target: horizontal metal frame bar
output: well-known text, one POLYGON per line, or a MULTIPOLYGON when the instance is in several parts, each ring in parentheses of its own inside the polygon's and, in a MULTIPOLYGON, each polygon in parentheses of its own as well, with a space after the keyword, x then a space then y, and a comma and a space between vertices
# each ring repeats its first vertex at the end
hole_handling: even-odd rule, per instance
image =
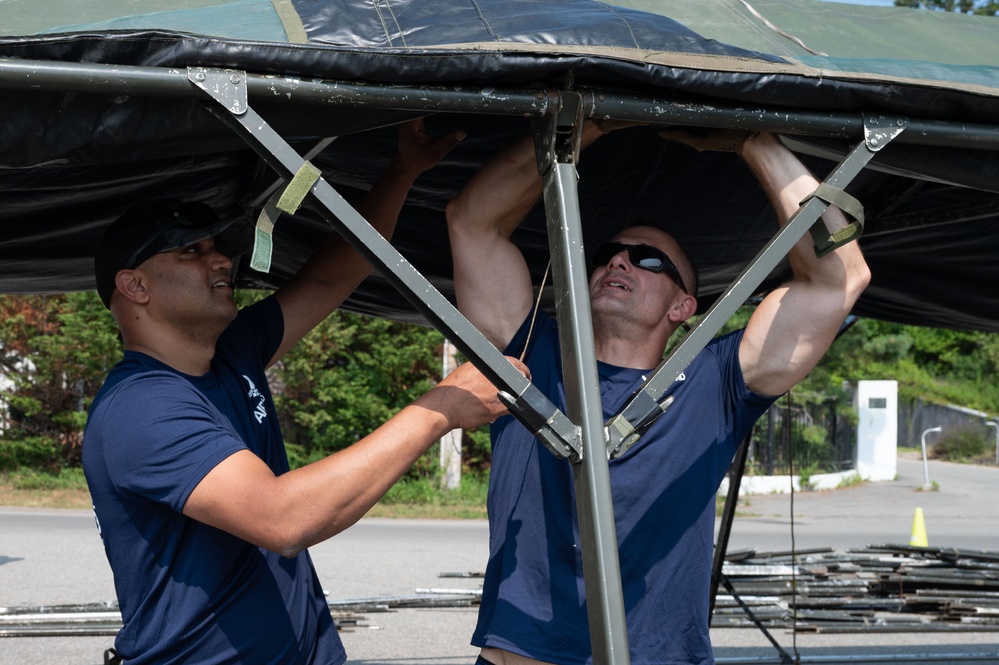
MULTIPOLYGON (((666 124, 712 127, 726 127, 751 131, 764 131, 855 139, 864 135, 865 119, 861 113, 832 112, 826 113, 763 108, 727 107, 714 104, 679 102, 640 96, 590 92, 590 105, 586 111, 585 117, 666 124)), ((893 142, 931 146, 989 150, 999 150, 999 125, 989 125, 908 118, 908 129, 893 142)))
MULTIPOLYGON (((308 80, 287 76, 248 74, 245 80, 250 98, 265 98, 270 103, 364 106, 410 111, 470 113, 540 117, 549 112, 550 97, 544 89, 463 88, 459 86, 415 86, 381 85, 344 81, 308 80)), ((584 118, 609 118, 639 122, 719 127, 854 139, 863 135, 864 120, 860 113, 798 111, 765 107, 751 108, 674 101, 666 98, 581 89, 584 118)), ((198 97, 189 84, 186 69, 0 58, 0 89, 157 96, 198 97)), ((999 151, 999 125, 914 119, 910 118, 908 130, 895 140, 899 143, 999 151)))

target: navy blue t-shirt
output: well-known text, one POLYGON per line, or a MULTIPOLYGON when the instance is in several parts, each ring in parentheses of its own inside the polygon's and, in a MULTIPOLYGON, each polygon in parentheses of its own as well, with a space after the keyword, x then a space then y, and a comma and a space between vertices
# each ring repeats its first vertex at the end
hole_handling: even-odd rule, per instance
MULTIPOLYGON (((695 359, 669 390, 676 400, 637 443, 609 466, 631 659, 632 665, 712 663, 708 616, 715 505, 715 495, 741 440, 773 400, 751 393, 745 386, 738 360, 741 331, 712 341, 695 359)), ((566 665, 592 663, 572 471, 568 461, 556 458, 510 415, 497 420, 491 431, 493 444, 488 505, 490 548, 479 615, 472 645, 498 648, 539 660, 566 665)), ((525 360, 531 371, 532 382, 559 407, 566 408, 555 320, 541 312, 525 360)), ((597 363, 604 419, 616 414, 649 372, 597 363)), ((528 330, 526 321, 505 352, 519 356, 528 330)))
POLYGON ((219 339, 210 371, 202 376, 185 375, 142 353, 130 352, 113 369, 91 406, 83 447, 83 462, 98 525, 112 571, 124 625, 114 644, 127 663, 289 663, 338 665, 347 659, 307 551, 288 559, 181 514, 187 498, 204 476, 229 455, 248 448, 264 460, 276 475, 290 468, 265 375, 265 364, 279 347, 283 333, 283 318, 277 301, 270 297, 242 311, 219 339))

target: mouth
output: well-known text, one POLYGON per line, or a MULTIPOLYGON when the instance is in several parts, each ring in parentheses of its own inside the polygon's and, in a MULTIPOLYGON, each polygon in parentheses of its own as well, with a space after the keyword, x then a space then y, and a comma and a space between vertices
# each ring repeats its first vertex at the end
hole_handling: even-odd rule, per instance
POLYGON ((224 277, 226 278, 221 278, 212 284, 212 288, 223 288, 231 290, 232 288, 231 283, 228 277, 224 277))
POLYGON ((602 285, 605 288, 612 288, 621 289, 628 292, 632 291, 631 287, 627 284, 623 282, 615 280, 605 280, 602 285))

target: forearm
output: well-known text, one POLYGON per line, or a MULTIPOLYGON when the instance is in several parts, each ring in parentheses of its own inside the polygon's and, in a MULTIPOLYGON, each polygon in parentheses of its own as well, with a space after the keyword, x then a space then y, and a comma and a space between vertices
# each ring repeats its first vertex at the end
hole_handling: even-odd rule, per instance
MULTIPOLYGON (((329 235, 291 280, 275 294, 281 306, 285 322, 285 335, 281 345, 268 366, 274 363, 306 334, 338 308, 372 271, 372 266, 335 231, 329 235)), ((356 208, 383 237, 390 238, 410 188, 421 171, 396 165, 395 161, 356 208)))
MULTIPOLYGON (((279 475, 248 449, 238 451, 216 465, 197 485, 188 498, 183 509, 184 515, 211 525, 254 544, 286 556, 290 556, 347 528, 363 515, 436 440, 453 429, 473 428, 492 421, 507 412, 493 385, 470 364, 463 364, 444 378, 440 384, 405 408, 371 434, 345 449, 310 465, 279 475)), ((526 367, 518 361, 510 360, 526 376, 526 367)))
MULTIPOLYGON (((449 204, 447 212, 449 224, 461 225, 467 232, 495 233, 508 238, 539 199, 542 193, 542 180, 539 172, 533 137, 529 135, 514 142, 494 155, 475 175, 449 204)), ((584 149, 604 134, 594 123, 588 121, 583 124, 581 143, 584 149)))
MULTIPOLYGON (((837 331, 868 283, 871 276, 857 243, 850 242, 820 259, 816 257, 810 233, 806 233, 787 256, 794 276, 791 280, 769 294, 757 308, 747 326, 740 348, 740 362, 747 385, 755 392, 766 395, 778 395, 784 393, 804 377, 822 357, 834 339, 837 331)), ((764 134, 743 144, 742 155, 766 191, 781 225, 785 224, 819 183, 797 159, 772 135, 764 134)), ((823 216, 831 231, 843 228, 848 222, 840 210, 830 207, 823 216)))
MULTIPOLYGON (((780 226, 784 226, 798 210, 802 202, 817 189, 819 182, 797 158, 773 134, 762 134, 743 143, 741 153, 750 169, 758 179, 774 209, 780 226)), ((794 278, 818 284, 825 284, 837 289, 854 290, 860 281, 866 286, 866 264, 856 242, 848 243, 833 253, 829 261, 816 257, 811 234, 805 234, 788 255, 794 278)), ((849 222, 843 212, 831 205, 821 216, 830 233, 845 228, 849 222)))
POLYGON ((338 533, 357 521, 406 471, 426 449, 453 427, 455 405, 449 403, 440 389, 435 389, 405 408, 372 433, 349 447, 314 463, 277 476, 258 456, 248 450, 239 451, 218 464, 199 482, 186 501, 183 512, 187 516, 218 528, 254 544, 285 556, 293 556, 302 550, 338 533))
POLYGON ((284 524, 284 531, 269 548, 289 556, 340 533, 362 518, 429 448, 452 428, 440 411, 417 402, 407 407, 372 433, 354 444, 316 463, 296 469, 277 478, 282 485, 283 506, 272 509, 271 518, 284 524))
MULTIPOLYGON (((313 254, 295 276, 275 294, 285 319, 285 334, 280 347, 268 363, 269 367, 309 331, 340 305, 372 270, 372 266, 334 232, 313 254)), ((424 131, 422 120, 418 119, 400 125, 398 149, 389 166, 358 207, 359 212, 387 239, 391 236, 410 188, 419 175, 439 162, 465 135, 457 130, 437 140, 424 131)))

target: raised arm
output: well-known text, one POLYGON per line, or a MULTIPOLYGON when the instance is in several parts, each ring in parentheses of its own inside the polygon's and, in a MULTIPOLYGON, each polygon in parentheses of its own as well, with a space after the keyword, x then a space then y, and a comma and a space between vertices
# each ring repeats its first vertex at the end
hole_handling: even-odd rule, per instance
MULTIPOLYGON (((532 137, 526 137, 505 148, 488 161, 447 207, 447 219, 454 266, 455 289, 458 309, 500 350, 506 347, 532 307, 532 286, 528 267, 520 251, 511 240, 511 235, 541 196, 542 188, 532 137)), ((584 124, 583 145, 588 145, 603 133, 590 122, 584 124)))
MULTIPOLYGON (((284 314, 285 330, 282 343, 268 365, 275 362, 342 303, 371 271, 372 266, 337 233, 333 233, 312 255, 291 280, 275 293, 284 314)), ((357 208, 379 233, 388 238, 392 235, 400 212, 410 188, 420 174, 433 166, 465 136, 460 132, 453 132, 440 139, 434 139, 424 130, 422 118, 400 125, 398 150, 386 171, 357 208)))
MULTIPOLYGON (((342 531, 362 517, 428 448, 447 432, 457 428, 473 428, 489 422, 507 412, 498 399, 496 389, 471 364, 463 364, 436 386, 372 433, 349 447, 321 460, 278 476, 254 453, 244 449, 228 457, 211 470, 193 490, 183 509, 184 514, 284 556, 291 556, 342 531)), ((511 360, 522 372, 527 370, 519 361, 511 360)))
MULTIPOLYGON (((805 377, 826 352, 843 321, 870 280, 870 272, 856 242, 849 243, 820 259, 816 257, 810 235, 806 234, 788 255, 793 276, 790 281, 771 292, 757 308, 749 321, 740 349, 740 360, 747 386, 759 394, 774 396, 784 393, 805 377)), ((761 183, 782 225, 799 209, 800 203, 814 191, 819 183, 800 162, 774 135, 764 133, 741 143, 741 155, 761 183)), ((830 207, 822 217, 832 232, 845 227, 848 221, 838 208, 830 207)))

